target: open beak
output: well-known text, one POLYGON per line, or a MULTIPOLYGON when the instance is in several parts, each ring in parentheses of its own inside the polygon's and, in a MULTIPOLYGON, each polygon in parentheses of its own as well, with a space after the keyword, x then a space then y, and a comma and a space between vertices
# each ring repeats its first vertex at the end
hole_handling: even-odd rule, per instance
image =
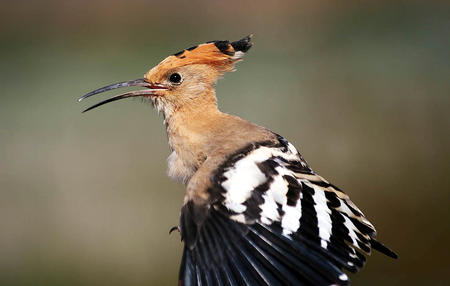
POLYGON ((88 93, 82 97, 77 100, 81 101, 84 99, 96 94, 115 89, 124 87, 139 86, 146 87, 149 89, 128 92, 118 95, 100 102, 84 110, 83 113, 107 103, 130 97, 136 97, 157 95, 155 92, 158 90, 163 90, 168 89, 166 85, 154 83, 147 82, 145 78, 135 80, 122 82, 106 86, 95 90, 88 93))

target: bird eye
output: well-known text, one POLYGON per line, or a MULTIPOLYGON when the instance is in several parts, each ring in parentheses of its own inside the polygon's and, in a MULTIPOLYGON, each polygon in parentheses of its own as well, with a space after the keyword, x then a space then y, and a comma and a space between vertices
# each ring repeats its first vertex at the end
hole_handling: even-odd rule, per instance
POLYGON ((171 82, 177 84, 181 83, 181 79, 182 79, 180 74, 176 73, 174 73, 170 75, 169 80, 171 82))

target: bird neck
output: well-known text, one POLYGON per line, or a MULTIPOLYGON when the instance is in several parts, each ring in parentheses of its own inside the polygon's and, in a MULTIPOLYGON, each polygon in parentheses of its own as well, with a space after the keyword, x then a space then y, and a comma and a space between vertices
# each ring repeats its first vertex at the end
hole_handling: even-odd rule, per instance
POLYGON ((213 126, 221 116, 222 113, 218 110, 215 103, 208 103, 198 106, 185 106, 181 107, 169 117, 166 120, 167 132, 170 148, 178 153, 182 150, 189 150, 189 152, 195 152, 192 150, 201 150, 203 146, 207 141, 214 129, 213 126))
POLYGON ((191 104, 187 104, 180 107, 168 117, 165 119, 169 145, 171 150, 173 151, 168 160, 169 166, 169 174, 172 178, 187 182, 205 160, 209 151, 211 139, 214 135, 217 128, 215 126, 219 123, 223 113, 218 110, 215 101, 196 102, 194 100, 191 104))
POLYGON ((215 97, 203 97, 202 101, 192 100, 189 104, 185 104, 175 109, 171 116, 166 117, 166 126, 169 144, 172 151, 173 151, 168 160, 169 167, 168 172, 170 177, 187 183, 194 174, 207 158, 212 160, 219 159, 219 157, 228 155, 246 146, 249 142, 276 141, 276 137, 273 133, 266 129, 235 116, 224 113, 218 110, 215 99, 215 97))

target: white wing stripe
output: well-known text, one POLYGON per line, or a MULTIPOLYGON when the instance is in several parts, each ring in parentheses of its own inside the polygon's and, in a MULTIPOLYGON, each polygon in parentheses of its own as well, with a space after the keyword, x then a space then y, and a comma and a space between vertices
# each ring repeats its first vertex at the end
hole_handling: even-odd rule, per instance
POLYGON ((282 219, 281 224, 281 225, 283 229, 283 233, 284 235, 288 235, 298 230, 300 226, 301 210, 301 204, 299 201, 294 208, 294 206, 283 205, 283 211, 285 212, 282 219))
POLYGON ((353 245, 359 248, 358 243, 358 238, 354 230, 356 228, 349 218, 347 216, 343 215, 342 216, 345 220, 344 224, 348 230, 349 232, 349 237, 351 238, 352 242, 353 245))
POLYGON ((226 190, 224 203, 227 208, 238 213, 241 213, 246 210, 246 206, 242 204, 251 196, 253 190, 259 185, 267 181, 265 174, 261 172, 257 164, 270 158, 272 153, 269 147, 261 147, 253 151, 243 158, 235 163, 233 167, 229 168, 224 174, 224 177, 228 179, 222 183, 223 188, 226 190))
POLYGON ((274 179, 270 186, 269 191, 271 195, 275 202, 282 205, 286 204, 287 200, 287 199, 286 195, 288 191, 287 182, 283 179, 281 175, 277 175, 274 179))
MULTIPOLYGON (((319 234, 320 238, 324 241, 329 241, 331 235, 332 229, 332 223, 330 215, 327 210, 329 209, 325 209, 327 200, 325 196, 324 191, 316 187, 314 189, 314 193, 313 197, 315 204, 315 209, 317 214, 319 234)), ((323 242, 322 245, 326 247, 326 243, 323 242)))
POLYGON ((274 200, 272 193, 271 195, 271 190, 269 189, 267 193, 263 195, 264 201, 264 205, 263 203, 260 207, 262 211, 261 212, 261 218, 265 224, 270 224, 274 221, 279 221, 280 219, 278 210, 278 206, 274 200))

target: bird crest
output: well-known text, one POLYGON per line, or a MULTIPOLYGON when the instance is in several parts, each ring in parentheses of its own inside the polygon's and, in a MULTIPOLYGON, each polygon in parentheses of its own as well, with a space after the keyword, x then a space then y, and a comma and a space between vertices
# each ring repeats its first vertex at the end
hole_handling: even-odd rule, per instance
MULTIPOLYGON (((225 72, 233 70, 234 63, 242 59, 245 53, 254 45, 251 43, 252 35, 249 35, 239 40, 232 42, 226 40, 224 41, 211 41, 182 50, 166 58, 159 64, 155 67, 160 71, 169 70, 183 66, 195 64, 204 64, 212 66, 220 72, 225 72)), ((146 77, 156 70, 151 70, 143 77, 146 77)))

